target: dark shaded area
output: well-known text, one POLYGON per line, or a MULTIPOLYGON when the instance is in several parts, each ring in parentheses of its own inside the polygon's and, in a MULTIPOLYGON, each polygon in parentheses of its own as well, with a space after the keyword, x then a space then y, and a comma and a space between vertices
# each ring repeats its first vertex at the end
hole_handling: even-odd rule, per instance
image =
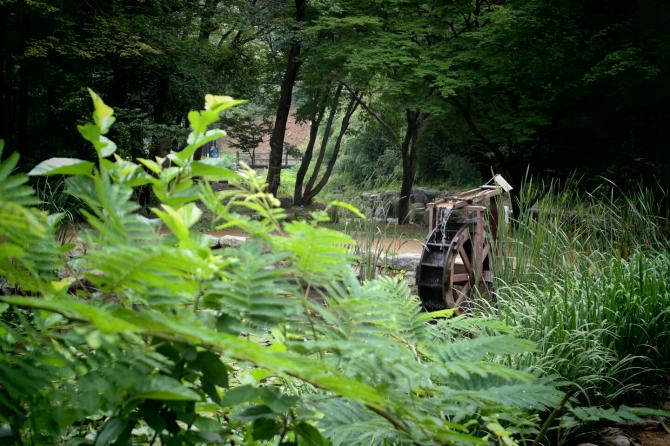
MULTIPOLYGON (((20 151, 25 167, 50 156, 91 157, 91 151, 76 132, 76 125, 90 114, 86 86, 95 89, 117 112, 118 120, 110 136, 120 147, 121 155, 137 157, 165 154, 183 140, 187 131, 186 113, 201 106, 205 93, 222 93, 257 100, 259 85, 275 75, 274 64, 269 59, 256 57, 257 48, 250 45, 249 34, 258 39, 253 23, 261 13, 248 1, 232 2, 224 6, 212 1, 200 2, 168 0, 142 2, 127 0, 102 1, 46 0, 38 2, 11 1, 0 3, 0 76, 1 92, 0 135, 11 149, 20 151)), ((265 8, 262 13, 270 15, 277 11, 265 8)))

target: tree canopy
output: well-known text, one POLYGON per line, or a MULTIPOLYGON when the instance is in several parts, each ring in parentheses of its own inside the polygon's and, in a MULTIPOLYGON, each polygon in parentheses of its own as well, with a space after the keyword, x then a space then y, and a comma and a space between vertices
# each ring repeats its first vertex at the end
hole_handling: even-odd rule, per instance
MULTIPOLYGON (((616 181, 639 177, 667 184, 670 152, 666 149, 669 94, 670 35, 665 23, 670 7, 662 1, 616 1, 603 5, 575 0, 454 0, 449 2, 348 0, 320 1, 237 0, 232 2, 171 0, 139 2, 125 0, 80 2, 47 0, 26 2, 14 0, 0 3, 0 81, 1 87, 0 135, 23 153, 26 162, 57 153, 84 156, 83 147, 70 123, 85 116, 84 85, 100 90, 125 118, 114 134, 134 156, 166 154, 186 131, 186 114, 208 90, 248 98, 249 106, 224 122, 244 149, 257 144, 264 129, 257 118, 274 123, 272 144, 275 162, 285 150, 283 134, 290 103, 298 107, 303 118, 313 124, 323 101, 341 86, 342 106, 334 108, 337 123, 348 111, 344 99, 357 98, 352 123, 340 128, 344 135, 376 123, 398 152, 404 198, 418 173, 437 160, 464 160, 473 164, 485 178, 497 170, 519 185, 527 172, 555 177, 586 176, 587 183, 605 176, 616 181), (296 88, 281 88, 291 78, 296 88)), ((337 162, 337 137, 324 139, 325 165, 337 162)), ((445 162, 432 176, 451 176, 449 163, 445 162)), ((323 118, 315 131, 323 133, 329 119, 323 118)), ((271 181, 279 180, 280 171, 275 169, 271 181)))

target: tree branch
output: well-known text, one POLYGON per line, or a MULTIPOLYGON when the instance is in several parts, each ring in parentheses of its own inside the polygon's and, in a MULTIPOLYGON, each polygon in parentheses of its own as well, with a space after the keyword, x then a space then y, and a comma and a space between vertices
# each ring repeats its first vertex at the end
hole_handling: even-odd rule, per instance
POLYGON ((457 98, 452 98, 451 101, 461 113, 468 127, 475 136, 488 148, 497 156, 500 161, 504 161, 506 158, 498 146, 487 138, 474 122, 471 115, 471 111, 469 106, 466 106, 459 102, 457 98))
POLYGON ((370 108, 366 103, 362 101, 362 94, 358 97, 356 92, 352 89, 345 83, 343 83, 345 88, 352 96, 356 97, 357 104, 358 104, 380 124, 387 132, 392 138, 396 144, 400 147, 402 144, 402 139, 391 125, 386 122, 378 113, 370 108))

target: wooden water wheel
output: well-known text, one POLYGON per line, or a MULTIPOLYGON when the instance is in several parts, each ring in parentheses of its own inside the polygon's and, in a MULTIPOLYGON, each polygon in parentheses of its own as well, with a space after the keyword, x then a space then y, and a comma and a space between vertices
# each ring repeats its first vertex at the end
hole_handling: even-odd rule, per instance
POLYGON ((456 307, 458 312, 467 311, 472 305, 473 298, 477 296, 486 296, 491 293, 493 284, 493 274, 491 257, 493 251, 488 244, 497 238, 497 206, 495 197, 503 192, 502 186, 483 186, 477 189, 429 204, 429 234, 425 242, 416 277, 419 296, 425 309, 431 311, 456 307))

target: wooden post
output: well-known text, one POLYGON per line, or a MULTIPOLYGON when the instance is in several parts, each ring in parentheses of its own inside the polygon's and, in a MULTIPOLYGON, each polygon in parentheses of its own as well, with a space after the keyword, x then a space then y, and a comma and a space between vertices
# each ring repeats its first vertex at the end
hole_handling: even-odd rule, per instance
POLYGON ((483 209, 477 209, 476 212, 475 233, 475 237, 473 250, 474 264, 473 272, 475 276, 475 283, 478 283, 481 278, 483 270, 484 248, 484 228, 483 209))
POLYGON ((435 203, 428 203, 428 208, 429 216, 428 220, 429 222, 428 226, 429 234, 434 229, 436 224, 435 219, 435 212, 436 208, 435 203))

